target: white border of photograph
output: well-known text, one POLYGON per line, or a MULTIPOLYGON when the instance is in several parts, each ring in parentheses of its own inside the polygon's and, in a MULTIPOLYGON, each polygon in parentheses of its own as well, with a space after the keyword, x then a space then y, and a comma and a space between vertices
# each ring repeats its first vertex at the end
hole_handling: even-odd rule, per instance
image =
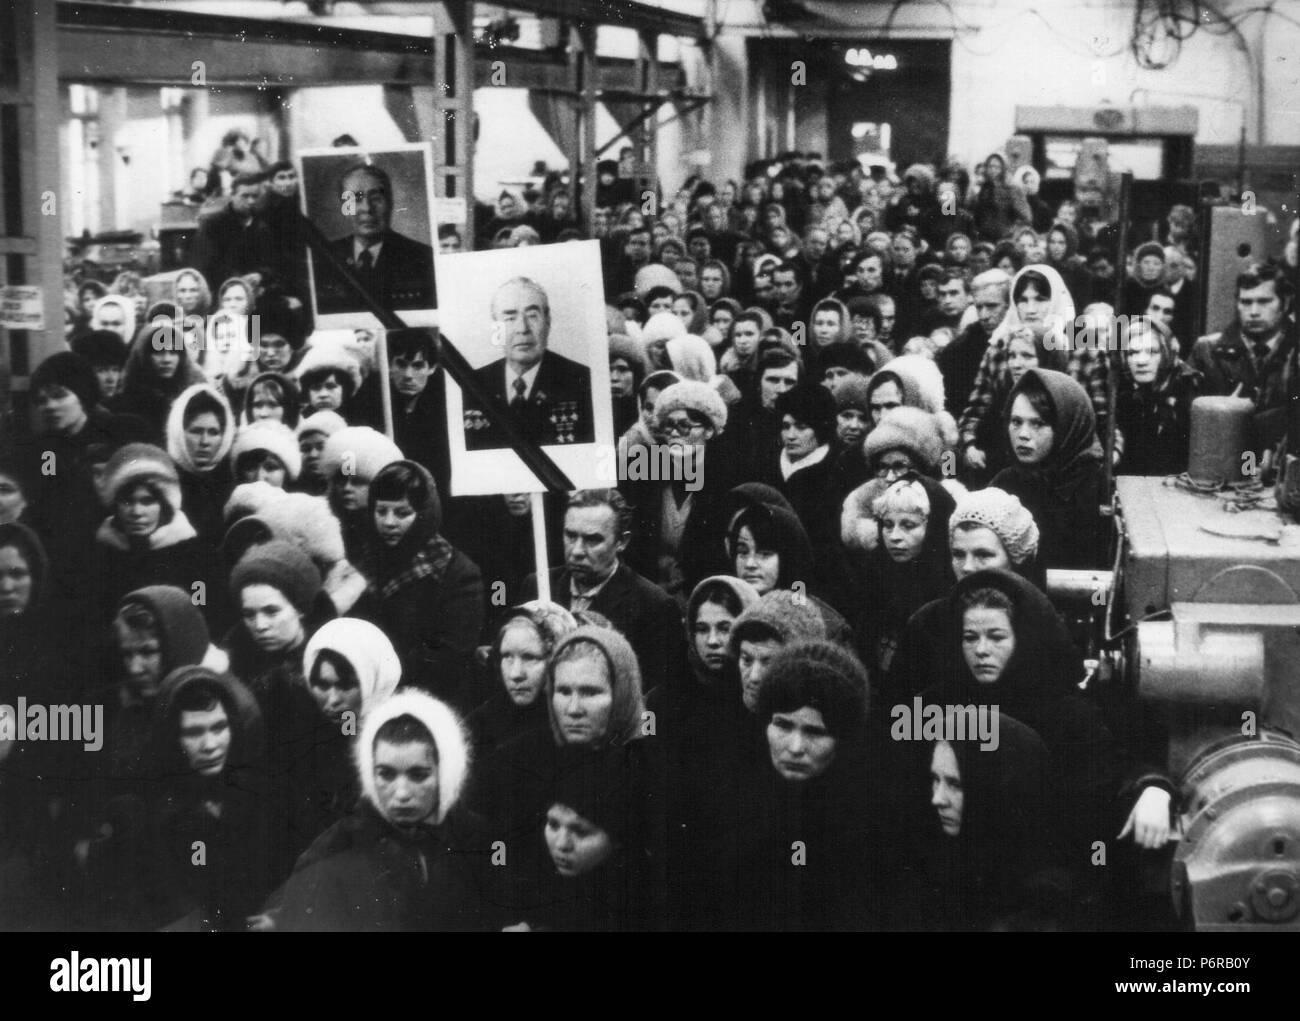
MULTIPOLYGON (((514 277, 529 277, 546 291, 550 310, 549 349, 589 368, 594 422, 594 443, 546 444, 541 447, 580 489, 605 487, 613 484, 600 469, 606 459, 599 454, 614 447, 605 304, 599 241, 574 242, 477 252, 451 253, 437 256, 442 336, 455 345, 474 370, 500 359, 503 354, 490 312, 492 298, 501 285, 514 277)), ((513 449, 467 451, 466 447, 462 391, 448 375, 446 388, 452 495, 463 496, 546 491, 513 449)))
MULTIPOLYGON (((311 217, 304 161, 310 158, 352 156, 371 162, 382 162, 383 156, 420 151, 423 156, 425 195, 429 236, 412 238, 429 245, 435 253, 435 280, 437 276, 438 222, 435 196, 432 147, 429 141, 389 145, 381 149, 368 149, 361 147, 334 147, 303 150, 297 156, 301 204, 305 216, 311 217)), ((378 318, 367 310, 314 316, 316 329, 382 328, 378 318)), ((393 310, 407 326, 437 326, 439 322, 438 309, 432 308, 417 310, 393 310)), ((314 314, 317 307, 315 257, 309 250, 309 275, 311 306, 314 314)), ((399 228, 401 210, 394 195, 394 208, 390 226, 401 233, 412 236, 399 228)), ((323 227, 327 240, 334 240, 323 227)))

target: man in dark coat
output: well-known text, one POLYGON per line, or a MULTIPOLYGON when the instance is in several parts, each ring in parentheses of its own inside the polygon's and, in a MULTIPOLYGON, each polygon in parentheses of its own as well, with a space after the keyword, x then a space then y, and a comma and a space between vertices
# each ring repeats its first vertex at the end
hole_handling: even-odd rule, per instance
MULTIPOLYGON (((671 680, 676 684, 686 669, 681 613, 675 600, 619 559, 631 540, 632 510, 617 490, 591 490, 573 495, 564 517, 565 566, 550 570, 551 600, 572 611, 589 610, 602 614, 625 636, 635 652, 641 669, 644 689, 648 691, 671 680)), ((537 598, 537 575, 530 575, 524 582, 523 600, 537 598)))
POLYGON ((226 279, 257 270, 273 255, 275 244, 266 221, 254 210, 262 192, 261 175, 241 174, 233 182, 228 206, 202 222, 196 242, 195 264, 203 274, 214 294, 226 279))
POLYGON ((1262 454, 1273 449, 1286 432, 1286 414, 1297 384, 1295 327, 1287 318, 1294 296, 1281 268, 1267 265, 1249 269, 1238 277, 1236 288, 1237 317, 1233 324, 1221 332, 1198 339, 1188 359, 1190 366, 1204 375, 1202 394, 1244 396, 1255 403, 1255 451, 1262 454))
MULTIPOLYGON (((546 292, 533 281, 520 276, 503 283, 492 300, 493 341, 504 349, 506 356, 474 371, 477 381, 515 414, 525 433, 537 443, 545 445, 594 442, 594 416, 589 368, 549 350, 550 312, 546 292)), ((510 446, 503 432, 467 394, 464 405, 464 425, 468 451, 498 449, 510 446)))
POLYGON ((946 410, 956 418, 961 416, 964 411, 980 365, 993 333, 1000 325, 1009 308, 1010 290, 1010 278, 1001 270, 993 269, 977 276, 971 287, 978 319, 960 332, 956 339, 938 354, 936 361, 944 378, 945 400, 946 410))
MULTIPOLYGON (((393 189, 388 174, 379 166, 359 164, 346 170, 339 182, 353 222, 353 234, 328 243, 331 253, 348 264, 379 303, 390 310, 432 309, 437 307, 432 247, 392 230, 393 189)), ((326 315, 360 310, 361 306, 354 294, 330 268, 316 259, 317 314, 326 315)))

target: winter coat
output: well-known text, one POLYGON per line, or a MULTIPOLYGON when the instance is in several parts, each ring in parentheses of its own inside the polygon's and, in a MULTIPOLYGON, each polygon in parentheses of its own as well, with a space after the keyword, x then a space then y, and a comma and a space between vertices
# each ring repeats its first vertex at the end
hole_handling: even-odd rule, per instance
POLYGON ((1105 567, 1108 533, 1099 508, 1110 496, 1103 492, 1102 448, 1098 439, 1092 407, 1085 390, 1064 373, 1030 368, 1012 390, 1009 399, 1013 402, 1031 378, 1036 378, 1046 389, 1058 419, 1053 447, 1045 459, 1034 465, 1016 465, 1000 471, 990 484, 1017 496, 1032 515, 1040 530, 1039 559, 1047 569, 1105 567))

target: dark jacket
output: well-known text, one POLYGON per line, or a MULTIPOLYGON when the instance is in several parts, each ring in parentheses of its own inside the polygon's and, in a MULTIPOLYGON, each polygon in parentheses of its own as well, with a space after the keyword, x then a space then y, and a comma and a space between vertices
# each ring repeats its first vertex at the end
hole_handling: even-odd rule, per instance
POLYGON ((1241 334, 1239 323, 1235 322, 1222 332, 1199 338, 1187 360, 1191 368, 1201 373, 1203 380, 1203 393, 1210 395, 1229 395, 1237 392, 1255 403, 1254 436, 1255 452, 1261 453, 1276 446, 1286 432, 1286 415, 1296 383, 1296 358, 1297 342, 1294 328, 1285 325, 1277 346, 1262 365, 1256 364, 1250 344, 1241 334))
POLYGON ((1176 475, 1186 471, 1189 457, 1191 404, 1200 391, 1201 377, 1164 344, 1161 370, 1153 384, 1138 385, 1133 379, 1126 360, 1122 364, 1116 403, 1116 426, 1124 441, 1122 455, 1116 470, 1118 474, 1139 475, 1176 475))
POLYGON ((254 214, 246 226, 234 211, 227 207, 205 219, 200 224, 193 261, 203 274, 213 292, 227 279, 249 273, 272 261, 276 246, 270 230, 260 215, 254 214))
MULTIPOLYGON (((590 368, 548 349, 544 354, 523 408, 517 413, 525 434, 541 445, 592 443, 595 437, 590 368)), ((466 449, 471 451, 499 449, 510 445, 504 434, 489 418, 484 410, 466 393, 464 400, 466 449)), ((515 394, 506 392, 508 374, 505 359, 499 359, 474 371, 477 382, 508 407, 515 394)))
MULTIPOLYGON (((437 307, 433 252, 430 246, 388 229, 384 232, 377 261, 368 269, 361 268, 354 259, 354 241, 352 235, 330 241, 328 247, 331 253, 351 267, 380 305, 390 310, 432 309, 437 307)), ((363 305, 338 274, 320 259, 314 259, 317 284, 317 315, 324 315, 360 311, 363 305)))

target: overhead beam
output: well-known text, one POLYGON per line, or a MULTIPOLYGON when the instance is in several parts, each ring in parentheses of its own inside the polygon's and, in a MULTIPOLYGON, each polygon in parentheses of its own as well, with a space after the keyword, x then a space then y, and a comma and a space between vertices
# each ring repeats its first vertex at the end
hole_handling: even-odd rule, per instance
POLYGON ((572 23, 616 26, 699 40, 708 40, 708 32, 704 19, 667 10, 633 0, 496 0, 497 4, 512 10, 523 11, 572 23))

